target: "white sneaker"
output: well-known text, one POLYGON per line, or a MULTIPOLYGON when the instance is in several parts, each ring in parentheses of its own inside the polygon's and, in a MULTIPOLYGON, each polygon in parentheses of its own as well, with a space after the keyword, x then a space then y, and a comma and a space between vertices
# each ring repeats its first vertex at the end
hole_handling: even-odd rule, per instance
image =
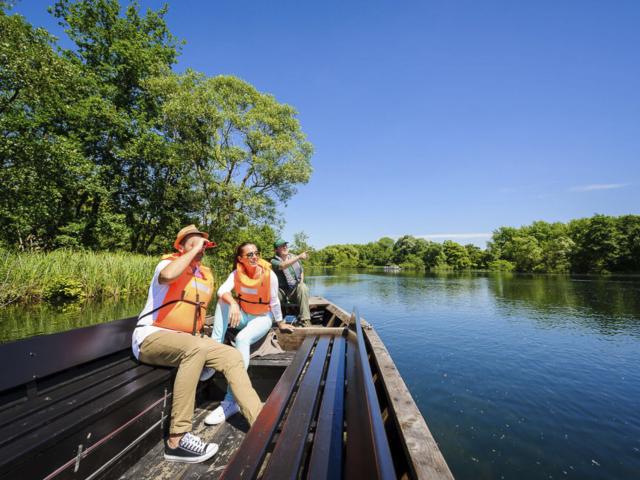
POLYGON ((199 380, 202 381, 206 381, 210 379, 215 373, 214 369, 208 367, 204 367, 201 373, 199 380))
POLYGON ((220 405, 209 414, 207 416, 204 420, 205 425, 217 425, 224 422, 227 419, 239 412, 239 406, 235 401, 231 401, 223 400, 220 405))

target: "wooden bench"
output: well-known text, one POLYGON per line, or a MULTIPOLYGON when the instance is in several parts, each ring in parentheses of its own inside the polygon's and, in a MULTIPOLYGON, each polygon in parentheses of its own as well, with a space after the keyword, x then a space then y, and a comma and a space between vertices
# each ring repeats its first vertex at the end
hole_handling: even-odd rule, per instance
POLYGON ((396 478, 393 463, 372 377, 361 325, 352 315, 352 325, 356 330, 340 329, 341 334, 326 335, 315 333, 305 338, 292 363, 283 374, 267 401, 262 411, 223 473, 222 478, 265 479, 279 479, 304 477, 333 479, 342 478, 396 478))
POLYGON ((155 443, 162 435, 162 421, 168 407, 173 374, 172 370, 141 365, 133 359, 130 348, 132 331, 137 318, 122 320, 52 335, 34 337, 0 346, 0 364, 4 365, 0 384, 0 478, 85 478, 91 475, 99 476, 115 465, 124 454, 135 449, 142 450, 146 441, 155 443))

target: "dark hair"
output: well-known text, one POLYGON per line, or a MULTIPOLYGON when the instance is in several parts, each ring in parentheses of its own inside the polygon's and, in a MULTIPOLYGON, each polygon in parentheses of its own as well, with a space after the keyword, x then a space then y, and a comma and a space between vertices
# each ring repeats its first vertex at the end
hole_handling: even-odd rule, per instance
POLYGON ((233 261, 234 269, 238 268, 237 267, 238 261, 238 256, 239 258, 242 254, 243 249, 248 245, 256 245, 252 242, 248 241, 242 243, 236 248, 234 257, 233 261))

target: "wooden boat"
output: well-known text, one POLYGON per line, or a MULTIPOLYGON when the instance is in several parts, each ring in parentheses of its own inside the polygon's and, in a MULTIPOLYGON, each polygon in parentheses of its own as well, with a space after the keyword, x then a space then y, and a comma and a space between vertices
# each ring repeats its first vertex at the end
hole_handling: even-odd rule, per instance
POLYGON ((313 297, 311 303, 313 327, 299 328, 293 334, 278 334, 278 339, 285 352, 252 359, 248 374, 266 406, 251 430, 240 414, 215 427, 206 427, 201 420, 223 397, 227 385, 220 374, 199 386, 194 428, 197 434, 220 445, 220 451, 208 462, 193 465, 164 462, 162 452, 174 374, 173 370, 138 364, 130 354, 130 340, 136 317, 57 334, 34 337, 0 346, 3 373, 0 382, 0 479, 33 479, 246 478, 389 478, 449 479, 453 477, 423 418, 379 336, 371 325, 320 297, 313 297))

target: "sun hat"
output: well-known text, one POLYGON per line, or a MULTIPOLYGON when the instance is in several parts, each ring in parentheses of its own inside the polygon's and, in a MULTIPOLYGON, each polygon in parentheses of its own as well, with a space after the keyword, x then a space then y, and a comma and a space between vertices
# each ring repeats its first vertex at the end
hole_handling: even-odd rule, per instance
POLYGON ((199 231, 197 227, 192 224, 181 229, 178 233, 175 241, 173 245, 176 250, 179 250, 182 241, 187 235, 194 234, 198 234, 206 239, 210 238, 208 233, 199 231))

